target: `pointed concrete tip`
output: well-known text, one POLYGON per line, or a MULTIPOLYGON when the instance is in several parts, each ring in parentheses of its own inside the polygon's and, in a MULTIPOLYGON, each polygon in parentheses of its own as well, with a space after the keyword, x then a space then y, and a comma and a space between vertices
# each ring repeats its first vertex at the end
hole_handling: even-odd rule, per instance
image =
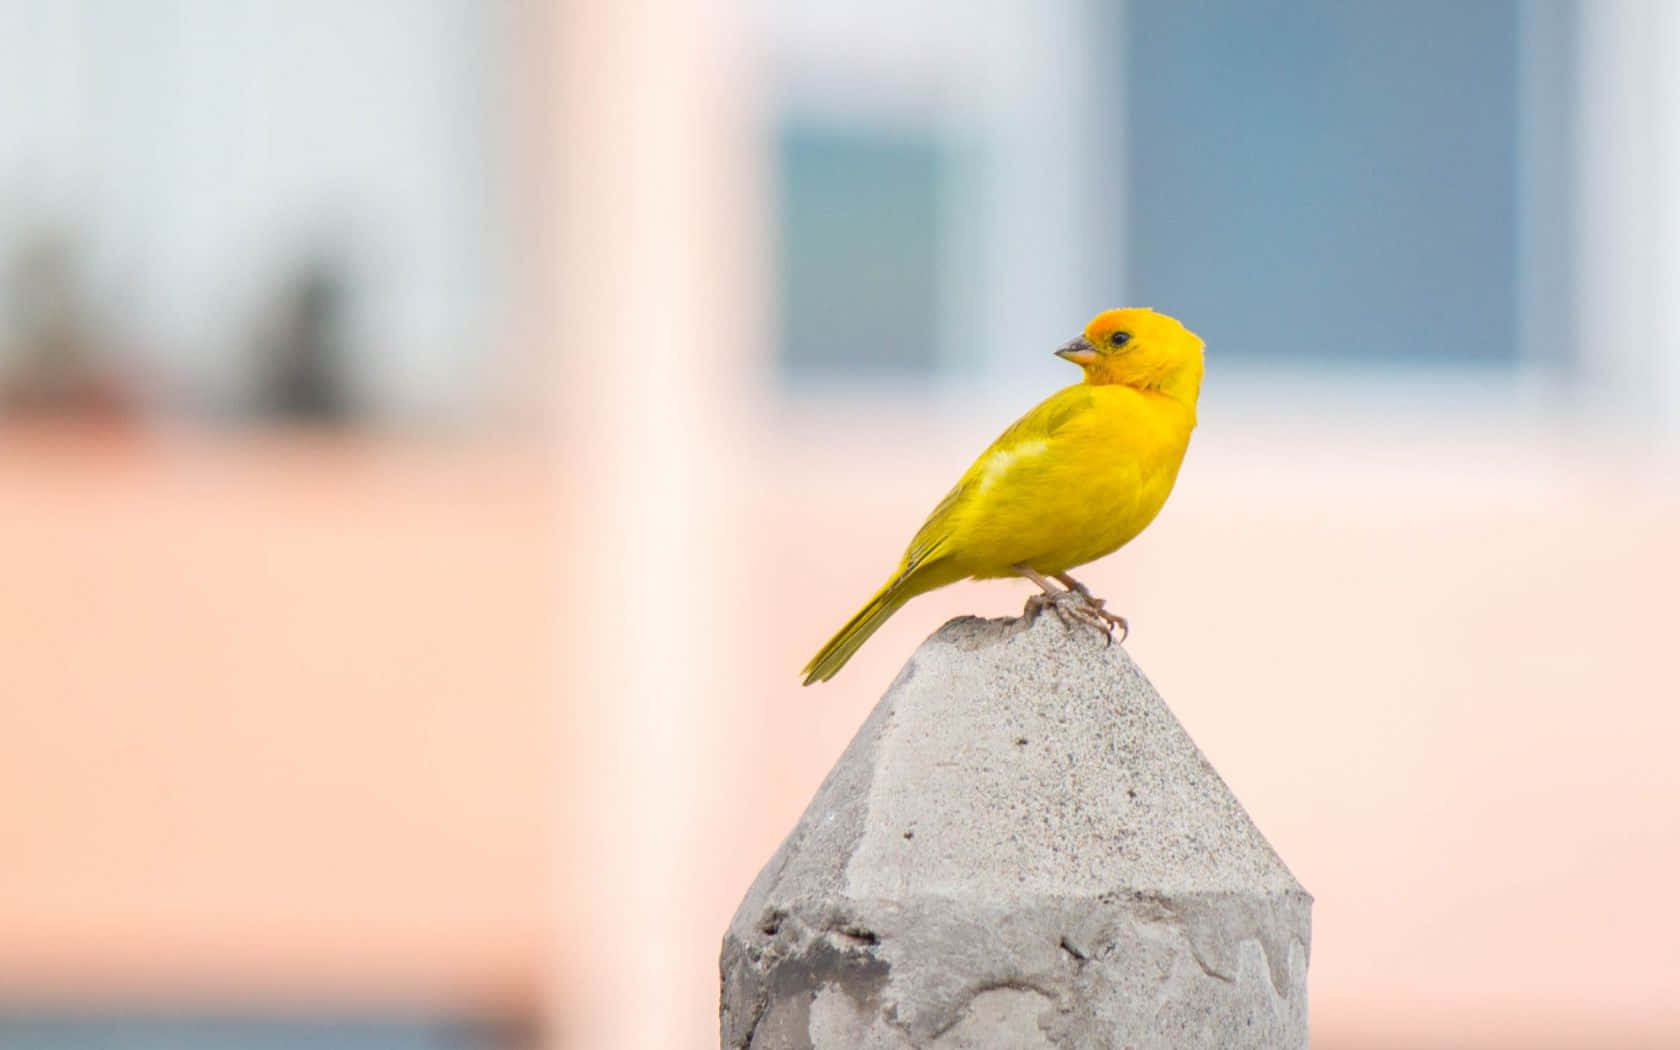
POLYGON ((724 1048, 929 1047, 1305 1047, 1305 985, 1311 901, 1120 645, 1106 645, 1100 634, 1042 617, 998 620, 963 618, 946 624, 919 648, 823 783, 802 819, 748 891, 724 940, 722 1042, 724 1048))

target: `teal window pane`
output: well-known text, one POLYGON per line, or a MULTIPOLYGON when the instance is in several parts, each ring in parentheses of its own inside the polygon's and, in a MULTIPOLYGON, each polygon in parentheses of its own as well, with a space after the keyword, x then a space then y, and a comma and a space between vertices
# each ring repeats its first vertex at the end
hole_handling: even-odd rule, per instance
POLYGON ((936 366, 942 247, 941 220, 946 165, 938 143, 929 137, 868 129, 834 129, 795 124, 784 125, 775 139, 778 216, 779 351, 784 370, 792 375, 927 372, 936 366))
POLYGON ((1409 361, 1509 362, 1517 355, 1518 50, 1520 9, 1515 0, 1415 0, 1402 4, 1350 3, 1340 0, 1131 0, 1124 9, 1127 45, 1123 76, 1127 115, 1124 150, 1129 204, 1126 268, 1131 300, 1184 316, 1208 342, 1209 354, 1405 363, 1409 361))

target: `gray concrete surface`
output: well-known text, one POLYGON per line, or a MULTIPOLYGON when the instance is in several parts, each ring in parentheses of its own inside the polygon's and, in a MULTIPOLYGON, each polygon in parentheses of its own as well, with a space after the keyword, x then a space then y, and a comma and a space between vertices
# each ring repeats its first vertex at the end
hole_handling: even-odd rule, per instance
POLYGON ((721 1045, 728 1050, 1126 1048, 1304 1048, 1307 1044, 1306 982, 1311 901, 1124 651, 1089 629, 1067 630, 1053 614, 1030 620, 955 619, 923 644, 864 724, 794 829, 748 890, 722 948, 721 1045))

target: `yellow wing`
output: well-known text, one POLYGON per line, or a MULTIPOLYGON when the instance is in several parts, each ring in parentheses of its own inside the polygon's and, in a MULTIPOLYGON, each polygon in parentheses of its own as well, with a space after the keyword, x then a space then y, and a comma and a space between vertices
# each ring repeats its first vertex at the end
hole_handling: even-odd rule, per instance
POLYGON ((961 540, 962 531, 976 504, 994 485, 1007 485, 1007 475, 1051 447, 1051 439, 1091 409, 1092 396, 1089 388, 1079 384, 1058 392, 1034 408, 1000 435, 937 505, 911 541, 897 571, 813 658, 804 671, 804 684, 830 679, 877 629, 910 598, 973 574, 974 559, 961 540))
POLYGON ((962 550, 959 538, 964 522, 972 517, 993 490, 1006 491, 1017 489, 1021 475, 1036 473, 1043 457, 1054 455, 1057 437, 1076 427, 1079 421, 1092 410, 1094 398, 1090 387, 1080 384, 1056 392, 1006 429, 975 461, 931 513, 911 541, 899 571, 902 575, 941 557, 972 554, 962 550))

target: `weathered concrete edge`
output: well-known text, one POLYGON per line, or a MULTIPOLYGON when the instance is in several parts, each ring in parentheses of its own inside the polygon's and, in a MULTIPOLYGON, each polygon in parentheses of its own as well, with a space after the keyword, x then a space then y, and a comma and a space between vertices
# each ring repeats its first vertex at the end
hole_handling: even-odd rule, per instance
POLYGON ((1253 944, 1263 960, 1272 1000, 1281 1008, 1289 1005, 1294 987, 1303 986, 1310 949, 1310 900, 1303 891, 1256 897, 1227 892, 1188 894, 1166 899, 1148 894, 1115 892, 1095 898, 1056 898, 994 914, 974 913, 971 903, 927 898, 911 901, 795 902, 766 912, 744 935, 735 927, 725 939, 720 964, 726 988, 733 988, 737 1001, 722 1004, 723 1047, 748 1048, 770 1002, 805 1002, 824 986, 848 996, 863 1013, 880 1014, 917 1044, 934 1039, 962 1020, 977 997, 1003 986, 1032 990, 1053 1005, 1073 1002, 1084 967, 1127 958, 1126 948, 1147 936, 1143 930, 1174 936, 1217 991, 1240 980, 1245 947, 1253 944), (940 974, 940 985, 905 985, 894 977, 897 973, 940 974), (937 955, 941 966, 916 956, 937 955), (1043 930, 1062 930, 1057 938, 1045 936, 1043 930))
MULTIPOLYGON (((864 832, 874 764, 871 758, 892 715, 892 705, 884 702, 917 672, 913 657, 889 686, 817 790, 808 809, 831 797, 845 801, 833 811, 839 837, 845 842, 836 852, 835 861, 841 870, 849 863, 864 832)), ((726 993, 731 986, 731 973, 740 970, 738 978, 748 978, 750 973, 740 969, 749 946, 736 940, 737 930, 749 929, 774 939, 789 912, 769 906, 769 897, 781 879, 790 856, 814 829, 801 818, 753 882, 737 910, 726 933, 720 955, 720 977, 726 993)), ((761 979, 737 981, 735 989, 752 988, 752 996, 726 996, 720 1002, 720 1020, 724 1046, 748 1046, 753 1032, 772 998, 772 988, 761 979)), ((794 920, 808 929, 843 933, 850 920, 830 907, 822 915, 803 907, 794 920)), ((836 871, 835 884, 843 883, 843 871, 836 871)), ((751 956, 755 962, 766 955, 760 950, 751 956)))

